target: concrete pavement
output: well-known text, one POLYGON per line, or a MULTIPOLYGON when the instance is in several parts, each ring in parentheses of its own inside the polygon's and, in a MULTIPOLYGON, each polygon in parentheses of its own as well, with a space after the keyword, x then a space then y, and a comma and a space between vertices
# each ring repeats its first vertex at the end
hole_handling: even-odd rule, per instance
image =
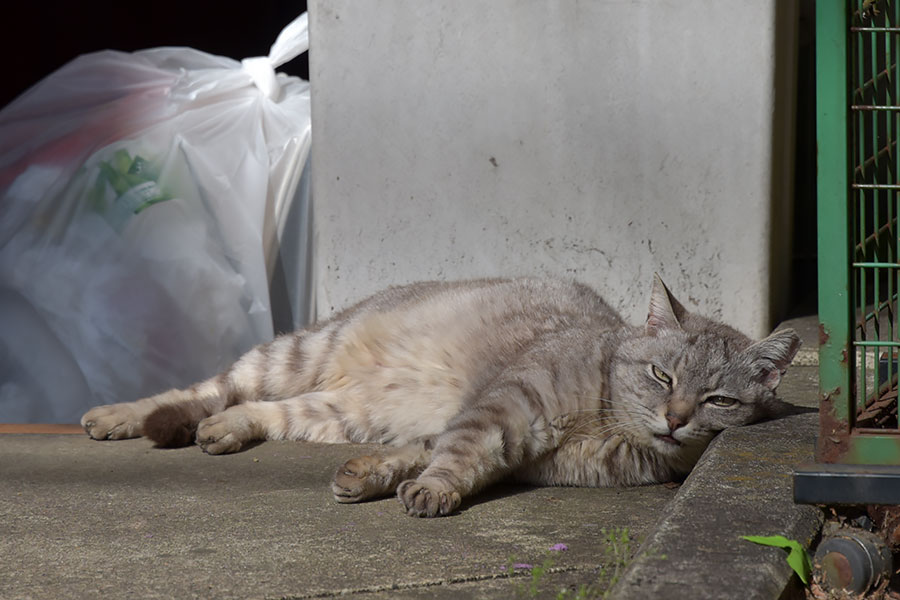
MULTIPOLYGON (((303 598, 349 595, 360 598, 527 598, 528 568, 511 578, 506 573, 510 563, 539 565, 550 556, 553 571, 540 578, 538 597, 556 597, 558 590, 593 583, 608 560, 602 530, 626 527, 632 539, 646 539, 645 549, 612 592, 613 598, 777 598, 791 589, 791 574, 781 550, 753 545, 738 536, 780 534, 807 542, 816 537, 821 517, 817 509, 792 505, 790 472, 794 465, 812 460, 817 415, 810 412, 722 433, 713 443, 693 473, 679 489, 660 485, 626 489, 537 488, 506 486, 483 493, 451 517, 430 520, 407 517, 393 498, 355 505, 337 504, 328 488, 333 471, 347 459, 372 448, 269 441, 236 455, 206 456, 197 448, 155 450, 146 439, 97 443, 80 434, 2 434, 0 444, 0 598, 303 598)), ((816 367, 794 365, 782 385, 781 396, 799 405, 815 406, 816 367)))
POLYGON ((366 597, 432 597, 442 591, 449 597, 508 597, 515 587, 507 580, 492 581, 504 573, 509 562, 541 564, 551 545, 565 544, 569 550, 555 553, 556 566, 565 571, 548 579, 592 582, 601 528, 626 526, 633 536, 645 535, 677 491, 663 486, 604 490, 506 487, 482 495, 455 516, 430 520, 407 517, 393 498, 356 505, 341 505, 332 500, 329 483, 335 468, 364 448, 269 441, 238 455, 205 456, 198 447, 175 450, 155 450, 147 440, 96 443, 81 435, 2 435, 0 441, 0 598, 82 598, 90 596, 152 598, 291 598, 324 597, 354 592, 366 597))

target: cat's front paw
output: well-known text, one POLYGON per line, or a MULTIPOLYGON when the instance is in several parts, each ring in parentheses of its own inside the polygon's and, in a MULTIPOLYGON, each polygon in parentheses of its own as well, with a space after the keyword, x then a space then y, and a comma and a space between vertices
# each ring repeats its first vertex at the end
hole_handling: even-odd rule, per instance
POLYGON ((379 476, 377 469, 382 460, 375 456, 361 456, 348 461, 336 471, 332 484, 332 490, 336 501, 343 503, 353 503, 390 494, 393 490, 386 487, 384 478, 379 476))
POLYGON ((423 517, 445 516, 453 512, 461 504, 461 497, 458 492, 446 489, 439 481, 428 479, 408 480, 401 483, 397 489, 398 498, 404 506, 408 515, 412 516, 423 517))
POLYGON ((251 426, 248 418, 239 411, 239 407, 233 407, 223 412, 218 413, 204 419, 197 425, 196 442, 207 454, 223 454, 236 452, 242 448, 245 444, 253 439, 251 426))
POLYGON ((84 414, 81 420, 81 424, 90 437, 96 440, 113 440, 140 437, 142 433, 142 427, 143 417, 136 408, 134 403, 117 403, 119 404, 106 405, 93 408, 84 414))

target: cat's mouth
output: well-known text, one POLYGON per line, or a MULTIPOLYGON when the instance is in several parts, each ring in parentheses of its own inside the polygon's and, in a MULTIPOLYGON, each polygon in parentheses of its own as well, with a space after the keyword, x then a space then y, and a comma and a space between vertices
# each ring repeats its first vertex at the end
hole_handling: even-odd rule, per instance
POLYGON ((668 444, 675 446, 680 446, 683 444, 672 436, 667 434, 665 435, 658 434, 654 434, 654 437, 668 444))

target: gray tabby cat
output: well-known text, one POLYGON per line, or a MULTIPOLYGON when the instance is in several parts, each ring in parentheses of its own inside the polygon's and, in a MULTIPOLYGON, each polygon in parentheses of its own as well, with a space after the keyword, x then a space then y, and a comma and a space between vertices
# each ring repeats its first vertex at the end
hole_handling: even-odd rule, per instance
POLYGON ((147 435, 161 447, 197 443, 209 454, 233 453, 256 439, 284 439, 323 442, 376 442, 396 447, 377 455, 351 459, 336 472, 332 487, 337 502, 355 502, 396 493, 410 515, 430 517, 452 513, 464 498, 505 477, 542 485, 625 486, 667 481, 687 475, 717 431, 774 415, 781 404, 774 391, 801 343, 793 330, 781 330, 756 343, 730 327, 687 312, 656 277, 645 326, 629 326, 594 291, 579 283, 531 278, 423 283, 388 289, 357 304, 324 323, 256 347, 221 374, 184 390, 173 390, 139 401, 96 407, 85 414, 81 423, 93 439, 118 439, 147 435))

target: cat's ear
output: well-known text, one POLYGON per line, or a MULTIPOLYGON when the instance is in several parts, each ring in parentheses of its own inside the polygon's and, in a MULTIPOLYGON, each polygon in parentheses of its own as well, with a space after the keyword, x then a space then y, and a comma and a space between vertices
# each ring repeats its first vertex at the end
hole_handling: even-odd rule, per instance
POLYGON ((782 376, 791 363, 801 344, 801 340, 793 329, 783 329, 773 333, 764 339, 750 346, 745 352, 751 362, 751 366, 756 374, 759 382, 774 391, 780 382, 782 376))
POLYGON ((645 327, 646 334, 654 335, 661 329, 681 329, 681 320, 687 311, 672 295, 661 279, 658 274, 654 274, 647 320, 645 327))

